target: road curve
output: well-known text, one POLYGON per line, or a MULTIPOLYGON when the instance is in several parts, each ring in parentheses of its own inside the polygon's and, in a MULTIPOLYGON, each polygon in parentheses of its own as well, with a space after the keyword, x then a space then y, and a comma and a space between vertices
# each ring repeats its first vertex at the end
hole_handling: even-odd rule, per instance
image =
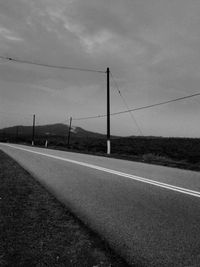
POLYGON ((200 173, 128 161, 82 154, 65 152, 39 148, 7 144, 0 144, 0 148, 16 160, 50 190, 89 226, 107 240, 111 246, 133 266, 200 266, 200 173))

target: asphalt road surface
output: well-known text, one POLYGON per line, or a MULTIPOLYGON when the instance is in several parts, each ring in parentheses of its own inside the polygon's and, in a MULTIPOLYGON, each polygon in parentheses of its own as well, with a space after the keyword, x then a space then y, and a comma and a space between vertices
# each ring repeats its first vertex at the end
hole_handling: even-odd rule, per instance
POLYGON ((17 161, 52 192, 83 221, 91 228, 102 236, 118 254, 125 258, 130 265, 135 266, 200 266, 200 173, 128 161, 68 152, 9 144, 0 144, 0 148, 17 161))

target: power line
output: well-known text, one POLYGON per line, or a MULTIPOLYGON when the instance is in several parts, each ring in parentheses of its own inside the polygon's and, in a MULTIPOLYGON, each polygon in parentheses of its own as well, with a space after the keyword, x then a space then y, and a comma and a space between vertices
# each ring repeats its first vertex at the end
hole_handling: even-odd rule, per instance
POLYGON ((129 107, 124 97, 121 92, 117 83, 113 76, 112 72, 110 72, 111 76, 112 79, 115 85, 115 87, 117 90, 124 103, 124 104, 127 109, 127 111, 128 111, 131 118, 134 123, 138 129, 141 135, 143 136, 143 133, 135 117, 131 111, 130 112, 129 107))
MULTIPOLYGON (((121 115, 119 114, 129 113, 136 124, 139 130, 141 131, 138 124, 136 120, 131 112, 137 111, 140 110, 152 108, 156 106, 159 106, 170 103, 175 102, 189 98, 195 97, 200 95, 200 93, 197 93, 183 97, 178 98, 162 102, 136 108, 129 109, 129 108, 125 100, 120 91, 116 82, 113 77, 112 73, 111 72, 111 76, 115 84, 118 91, 118 92, 122 98, 128 110, 116 112, 115 113, 111 113, 110 116, 121 115)), ((39 63, 31 61, 22 60, 10 57, 0 56, 0 59, 2 59, 18 63, 22 63, 27 64, 40 66, 57 69, 72 70, 88 72, 103 73, 103 74, 107 73, 104 71, 91 69, 83 68, 79 68, 66 66, 48 65, 50 64, 39 63)), ((73 120, 84 120, 89 119, 102 118, 108 116, 105 114, 101 114, 103 115, 91 116, 87 117, 73 118, 73 120)), ((0 112, 3 113, 5 112, 0 112)))
POLYGON ((69 66, 64 66, 52 65, 41 63, 30 61, 23 60, 10 57, 8 57, 0 56, 0 59, 2 59, 18 63, 34 65, 45 67, 57 69, 70 70, 81 71, 88 72, 103 73, 107 73, 104 71, 92 69, 82 68, 71 67, 69 66))
MULTIPOLYGON (((130 110, 121 111, 109 114, 112 116, 118 115, 130 112, 130 111, 134 112, 135 111, 147 109, 166 104, 179 101, 190 98, 197 96, 199 96, 200 94, 200 93, 196 93, 194 94, 188 95, 184 97, 180 97, 175 99, 170 100, 157 103, 149 105, 143 106, 136 108, 128 109, 130 110)), ((84 120, 89 119, 102 118, 108 116, 105 114, 100 115, 87 117, 74 118, 74 120, 84 120)))
MULTIPOLYGON (((86 117, 74 118, 72 119, 74 120, 78 120, 76 121, 82 120, 93 119, 98 118, 102 118, 108 116, 105 114, 101 115, 91 116, 86 117)), ((109 114, 112 115, 112 114, 113 113, 109 114)))
MULTIPOLYGON (((162 102, 149 105, 136 108, 130 109, 129 111, 136 111, 144 109, 153 108, 151 107, 159 106, 170 103, 175 102, 186 99, 191 98, 197 96, 199 96, 200 94, 200 93, 197 93, 183 97, 181 97, 174 99, 166 101, 164 101, 162 102)), ((128 112, 128 111, 120 111, 122 112, 117 112, 112 114, 112 115, 116 115, 121 114, 128 112)))

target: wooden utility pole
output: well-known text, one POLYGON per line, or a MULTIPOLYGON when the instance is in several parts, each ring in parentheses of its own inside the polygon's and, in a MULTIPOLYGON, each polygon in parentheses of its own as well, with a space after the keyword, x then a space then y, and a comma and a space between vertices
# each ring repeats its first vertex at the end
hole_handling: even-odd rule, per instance
POLYGON ((33 116, 33 120, 32 133, 32 146, 34 146, 35 132, 35 113, 33 116))
POLYGON ((70 121, 68 133, 68 143, 67 144, 69 148, 70 140, 71 129, 72 121, 72 117, 70 117, 70 121))
POLYGON ((111 152, 110 134, 110 71, 108 67, 106 72, 107 74, 107 154, 109 155, 111 152))

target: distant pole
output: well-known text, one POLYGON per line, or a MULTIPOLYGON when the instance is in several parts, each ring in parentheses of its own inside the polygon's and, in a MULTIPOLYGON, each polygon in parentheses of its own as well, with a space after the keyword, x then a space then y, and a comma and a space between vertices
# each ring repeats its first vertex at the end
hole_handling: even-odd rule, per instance
POLYGON ((108 67, 106 72, 107 74, 107 154, 109 155, 111 152, 110 134, 110 71, 108 67))
POLYGON ((18 142, 19 129, 19 126, 17 126, 16 129, 16 142, 18 142))
POLYGON ((4 129, 3 130, 2 134, 3 138, 4 142, 5 141, 5 137, 6 133, 4 129))
POLYGON ((68 144, 67 144, 69 148, 70 140, 71 129, 72 121, 72 117, 70 117, 70 121, 68 133, 68 144))
POLYGON ((46 138, 45 144, 45 148, 49 147, 48 146, 48 140, 46 138))
POLYGON ((33 116, 33 120, 32 133, 32 146, 34 146, 35 132, 35 113, 33 116))

